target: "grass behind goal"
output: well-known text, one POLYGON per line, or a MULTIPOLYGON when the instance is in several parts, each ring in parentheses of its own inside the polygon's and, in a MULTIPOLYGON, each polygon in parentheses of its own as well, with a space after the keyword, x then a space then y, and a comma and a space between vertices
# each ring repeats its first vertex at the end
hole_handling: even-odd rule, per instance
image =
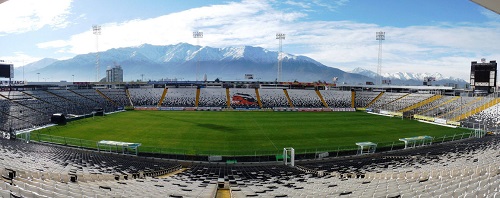
MULTIPOLYGON (((186 154, 243 155, 252 155, 257 153, 274 152, 281 152, 284 147, 292 147, 298 150, 308 150, 312 152, 316 150, 333 150, 339 147, 353 147, 356 142, 370 141, 377 143, 398 142, 399 138, 427 135, 435 137, 440 137, 469 132, 465 129, 456 129, 423 123, 413 120, 406 120, 374 115, 362 112, 219 112, 197 111, 129 111, 100 117, 89 118, 71 122, 64 126, 57 126, 44 129, 38 132, 45 134, 95 141, 106 140, 141 143, 140 151, 152 147, 186 154)), ((36 134, 31 138, 36 140, 36 134)))

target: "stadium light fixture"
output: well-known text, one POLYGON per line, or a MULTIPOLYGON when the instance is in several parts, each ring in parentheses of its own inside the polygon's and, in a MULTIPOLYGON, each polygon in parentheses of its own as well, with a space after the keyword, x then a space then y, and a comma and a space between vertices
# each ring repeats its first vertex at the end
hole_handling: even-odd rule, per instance
POLYGON ((381 32, 376 32, 376 40, 380 41, 379 42, 378 57, 377 73, 379 78, 379 83, 381 86, 382 82, 382 75, 381 71, 382 63, 382 41, 385 40, 385 32, 383 32, 379 31, 381 32))
POLYGON ((100 71, 99 56, 98 40, 98 36, 101 35, 101 26, 99 25, 92 25, 93 33, 96 37, 96 82, 99 82, 99 69, 100 71))
POLYGON ((279 45, 278 60, 278 65, 277 78, 277 82, 281 82, 282 70, 282 40, 286 39, 285 38, 285 34, 283 33, 276 33, 276 39, 280 40, 279 41, 279 45))
MULTIPOLYGON (((203 38, 203 32, 199 31, 194 31, 193 34, 193 38, 197 39, 197 44, 199 47, 199 39, 203 38)), ((196 69, 196 81, 200 80, 199 79, 198 77, 199 75, 200 59, 200 55, 198 55, 196 69)), ((200 50, 201 52, 201 48, 200 46, 200 50)))

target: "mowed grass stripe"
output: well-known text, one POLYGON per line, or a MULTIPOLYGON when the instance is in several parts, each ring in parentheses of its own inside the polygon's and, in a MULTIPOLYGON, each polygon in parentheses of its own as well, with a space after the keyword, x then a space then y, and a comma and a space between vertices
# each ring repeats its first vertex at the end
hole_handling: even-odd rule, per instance
POLYGON ((298 150, 331 149, 348 146, 354 146, 355 142, 369 141, 378 143, 385 142, 398 142, 398 138, 426 135, 439 137, 468 132, 466 129, 456 129, 423 123, 413 120, 405 120, 369 114, 362 112, 238 112, 174 111, 128 111, 120 113, 70 122, 65 126, 57 126, 41 130, 40 132, 56 136, 61 136, 95 141, 104 140, 110 140, 142 143, 142 148, 153 147, 181 150, 189 154, 199 153, 242 154, 253 154, 257 152, 278 152, 285 147, 292 147, 298 150))

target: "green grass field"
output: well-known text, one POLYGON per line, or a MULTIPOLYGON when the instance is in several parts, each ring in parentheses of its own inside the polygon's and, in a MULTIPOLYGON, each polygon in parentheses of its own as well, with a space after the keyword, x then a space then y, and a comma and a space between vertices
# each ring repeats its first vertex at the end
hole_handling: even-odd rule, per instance
MULTIPOLYGON (((191 154, 233 154, 250 155, 255 153, 276 152, 281 152, 284 147, 292 147, 298 150, 310 150, 308 151, 335 149, 339 147, 353 147, 355 142, 369 141, 377 143, 399 142, 399 138, 427 135, 439 137, 468 132, 466 129, 456 129, 423 123, 413 120, 406 120, 374 115, 362 112, 229 112, 175 111, 129 111, 113 114, 102 117, 89 118, 71 122, 64 126, 55 126, 38 131, 39 133, 88 140, 94 145, 97 140, 109 140, 140 143, 142 151, 151 147, 162 148, 163 152, 167 151, 191 154)), ((31 138, 37 140, 36 132, 31 138)))

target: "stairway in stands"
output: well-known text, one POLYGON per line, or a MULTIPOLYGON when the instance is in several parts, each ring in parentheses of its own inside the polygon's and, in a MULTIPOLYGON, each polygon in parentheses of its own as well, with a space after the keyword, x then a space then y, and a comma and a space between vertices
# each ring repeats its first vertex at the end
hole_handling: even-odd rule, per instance
POLYGON ((168 88, 165 88, 159 101, 157 106, 160 107, 161 107, 162 104, 165 98, 168 91, 168 88))
POLYGON ((225 93, 226 91, 226 104, 228 109, 232 108, 231 107, 231 103, 230 92, 229 88, 224 88, 226 89, 225 93))
POLYGON ((411 94, 412 93, 407 93, 409 94, 406 94, 398 98, 383 105, 383 108, 385 106, 389 106, 393 103, 395 103, 400 100, 401 100, 411 94))
POLYGON ((195 106, 196 107, 198 107, 200 98, 200 91, 201 93, 199 86, 196 90, 195 106))
POLYGON ((257 99, 257 101, 260 109, 261 108, 263 107, 262 102, 260 96, 259 89, 257 88, 256 87, 255 91, 257 99))
POLYGON ((418 108, 422 106, 430 103, 443 97, 442 95, 435 95, 425 100, 419 102, 410 106, 400 110, 400 112, 405 112, 418 108))
POLYGON ((292 101, 289 95, 287 90, 285 89, 283 89, 284 93, 286 97, 290 107, 293 108, 294 108, 293 102, 292 101))
POLYGON ((94 90, 97 92, 97 93, 108 101, 112 103, 113 105, 118 106, 119 106, 117 103, 103 93, 99 90, 97 89, 94 90))
POLYGON ((470 116, 480 112, 493 106, 499 103, 500 102, 500 98, 496 98, 478 107, 460 115, 455 117, 450 120, 453 121, 458 121, 466 118, 470 116))
POLYGON ((319 90, 315 90, 316 93, 320 99, 324 107, 328 108, 328 104, 326 103, 319 90))
POLYGON ((419 113, 419 115, 424 115, 425 113, 437 108, 438 108, 447 104, 460 98, 460 96, 456 96, 440 104, 426 110, 419 113))
POLYGON ((129 89, 124 90, 126 91, 126 95, 128 100, 129 100, 129 104, 133 107, 134 105, 132 101, 129 89))
POLYGON ((385 92, 381 92, 377 95, 378 96, 374 98, 365 108, 368 108, 378 100, 385 92))
POLYGON ((460 111, 462 110, 460 109, 464 109, 483 99, 483 97, 478 97, 473 100, 463 105, 461 105, 461 107, 454 109, 453 110, 439 116, 437 117, 446 119, 448 118, 451 118, 450 114, 451 115, 453 115, 455 112, 460 111))

